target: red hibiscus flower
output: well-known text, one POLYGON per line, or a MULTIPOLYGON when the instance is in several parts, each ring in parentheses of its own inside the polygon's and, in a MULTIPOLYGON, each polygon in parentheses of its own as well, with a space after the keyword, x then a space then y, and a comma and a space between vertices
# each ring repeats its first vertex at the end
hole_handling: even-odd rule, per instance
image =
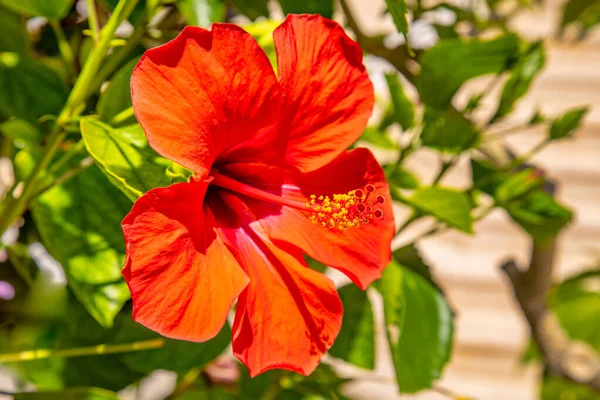
POLYGON ((381 168, 368 149, 345 150, 362 134, 374 104, 373 88, 362 62, 361 50, 336 23, 318 16, 290 16, 274 33, 278 70, 277 77, 264 52, 247 32, 232 24, 214 24, 210 30, 187 26, 175 40, 146 52, 134 71, 131 82, 134 109, 152 147, 166 157, 194 171, 192 181, 154 189, 142 196, 122 223, 127 247, 127 260, 123 272, 133 296, 133 319, 164 336, 193 341, 206 341, 218 333, 237 298, 232 343, 234 354, 248 366, 252 377, 274 367, 310 374, 339 333, 343 309, 332 280, 306 266, 303 253, 342 271, 363 289, 379 276, 390 259, 390 245, 394 228, 389 189, 381 168))

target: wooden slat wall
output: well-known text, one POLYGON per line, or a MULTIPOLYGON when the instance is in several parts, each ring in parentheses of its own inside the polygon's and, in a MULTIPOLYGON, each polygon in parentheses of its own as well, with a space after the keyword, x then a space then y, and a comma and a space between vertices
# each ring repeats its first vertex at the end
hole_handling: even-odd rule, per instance
MULTIPOLYGON (((465 396, 488 400, 532 400, 537 398, 538 371, 535 366, 523 367, 519 359, 528 339, 528 331, 512 298, 511 290, 497 266, 510 256, 525 264, 530 245, 526 235, 500 210, 476 225, 476 234, 472 236, 451 232, 421 241, 420 248, 457 311, 456 339, 452 359, 439 385, 465 396)), ((600 198, 600 32, 596 31, 586 41, 573 45, 548 39, 547 66, 527 97, 519 103, 517 110, 506 125, 510 126, 527 119, 536 107, 551 115, 567 108, 588 104, 593 108, 575 140, 554 143, 534 158, 534 162, 559 183, 558 198, 576 211, 576 219, 561 236, 557 248, 556 280, 584 269, 600 258, 600 210, 598 206, 600 198)), ((387 399, 400 398, 390 380, 392 372, 385 346, 381 346, 377 376, 384 378, 369 378, 348 388, 353 397, 368 399, 387 399)), ((542 8, 524 13, 514 24, 515 29, 530 39, 550 37, 559 17, 559 2, 551 2, 542 8)), ((384 5, 383 0, 354 0, 350 2, 363 29, 371 34, 393 29, 390 18, 380 19, 384 5)), ((431 178, 438 163, 435 153, 424 151, 408 160, 408 167, 425 180, 431 178)), ((507 142, 520 154, 539 142, 545 133, 544 129, 535 129, 508 137, 507 142)), ((449 185, 462 186, 468 184, 470 173, 467 160, 462 160, 443 182, 449 185)), ((472 83, 458 98, 463 101, 469 93, 484 89, 487 79, 472 83)), ((412 398, 436 400, 446 398, 438 393, 428 392, 412 398)), ((406 233, 407 238, 421 231, 422 226, 417 226, 406 233)), ((373 72, 384 67, 371 60, 373 72)), ((374 73, 375 86, 381 88, 382 84, 374 73)))

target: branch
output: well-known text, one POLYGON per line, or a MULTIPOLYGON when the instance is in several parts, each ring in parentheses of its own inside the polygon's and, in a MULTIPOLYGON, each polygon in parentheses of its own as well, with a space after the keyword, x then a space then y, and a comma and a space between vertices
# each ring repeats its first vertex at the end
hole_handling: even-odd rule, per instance
POLYGON ((340 4, 345 16, 347 24, 354 33, 357 41, 360 46, 364 51, 373 55, 384 59, 391 63, 410 83, 415 83, 415 75, 406 67, 406 63, 410 56, 405 45, 400 45, 392 49, 385 47, 383 40, 384 36, 380 35, 376 36, 369 36, 363 33, 348 5, 346 0, 340 0, 340 4))
MULTIPOLYGON (((590 345, 584 342, 571 340, 561 326, 558 319, 547 306, 547 296, 551 286, 554 256, 554 242, 544 247, 533 245, 530 267, 526 270, 519 269, 513 260, 505 262, 501 267, 511 282, 515 298, 523 313, 530 328, 532 336, 540 351, 544 362, 547 367, 553 374, 569 381, 585 385, 600 393, 600 357, 590 345)), ((554 188, 549 188, 552 193, 554 188)))

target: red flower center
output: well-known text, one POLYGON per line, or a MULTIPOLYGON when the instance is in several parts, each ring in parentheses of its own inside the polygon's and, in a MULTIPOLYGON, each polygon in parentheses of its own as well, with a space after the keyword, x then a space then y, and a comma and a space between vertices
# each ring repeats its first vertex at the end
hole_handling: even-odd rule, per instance
POLYGON ((376 189, 374 185, 368 184, 362 189, 356 189, 343 194, 334 194, 330 197, 328 196, 311 194, 306 202, 285 198, 237 181, 214 170, 210 173, 213 177, 211 184, 257 199, 300 210, 315 224, 334 229, 345 230, 352 227, 358 228, 374 219, 383 219, 384 213, 378 206, 384 204, 385 200, 384 196, 375 194, 376 189))

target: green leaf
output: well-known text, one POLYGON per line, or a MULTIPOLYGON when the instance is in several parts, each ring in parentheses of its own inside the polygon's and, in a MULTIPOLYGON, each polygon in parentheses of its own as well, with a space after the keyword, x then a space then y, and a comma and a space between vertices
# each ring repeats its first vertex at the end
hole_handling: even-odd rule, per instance
POLYGON ((577 384, 549 374, 546 374, 543 378, 541 386, 541 391, 540 396, 541 400, 600 400, 600 395, 585 385, 577 384))
POLYGON ((562 35, 564 28, 570 24, 578 22, 584 32, 588 29, 599 23, 600 23, 600 0, 570 0, 565 3, 563 8, 559 34, 562 35))
POLYGON ((569 110, 552 122, 549 134, 550 140, 556 140, 571 137, 573 132, 578 129, 584 117, 589 110, 589 107, 582 107, 577 109, 569 110))
POLYGON ((541 245, 545 245, 555 237, 572 219, 572 212, 568 209, 556 202, 552 196, 545 192, 539 190, 531 193, 525 197, 511 202, 504 206, 513 220, 519 224, 524 230, 530 234, 536 244, 541 245))
POLYGON ((410 46, 408 38, 408 23, 407 16, 408 10, 407 5, 405 0, 386 0, 387 10, 391 15, 393 19, 394 23, 397 28, 398 32, 402 33, 406 41, 407 48, 410 49, 410 46))
POLYGON ((367 127, 361 136, 360 139, 380 148, 385 149, 389 149, 394 150, 398 148, 398 144, 387 135, 385 131, 382 131, 375 127, 367 127))
POLYGON ((543 68, 545 64, 545 57, 543 43, 541 40, 532 44, 518 61, 509 78, 505 84, 500 97, 500 101, 496 112, 491 121, 491 123, 505 116, 511 112, 517 100, 526 94, 533 80, 543 68))
POLYGON ((342 326, 341 330, 332 347, 329 351, 330 354, 357 366, 368 369, 373 369, 375 364, 375 341, 374 320, 372 306, 365 291, 362 290, 353 284, 349 284, 338 290, 343 305, 344 311, 342 326))
POLYGON ((27 50, 29 42, 24 21, 18 14, 12 12, 4 7, 0 6, 0 52, 12 52, 24 55, 27 50))
POLYGON ((534 168, 529 168, 519 171, 507 177, 496 189, 494 193, 494 197, 499 205, 506 204, 513 200, 541 187, 544 182, 543 176, 539 171, 534 168))
POLYGON ((207 28, 214 22, 219 22, 224 20, 226 8, 225 3, 220 0, 178 0, 176 4, 181 13, 185 18, 188 25, 193 25, 207 28))
POLYGON ((393 258, 397 263, 410 269, 420 275, 428 281, 433 283, 433 281, 429 266, 425 263, 414 244, 410 244, 396 250, 392 254, 393 258))
POLYGON ((333 0, 307 0, 303 1, 291 0, 278 0, 284 14, 319 14, 330 19, 333 17, 333 0))
POLYGON ((35 123, 39 117, 46 115, 57 115, 66 100, 67 94, 66 85, 52 69, 41 63, 32 59, 23 58, 16 53, 0 53, 0 88, 0 117, 8 118, 13 117, 35 123))
MULTIPOLYGON (((113 117, 132 106, 130 85, 131 75, 140 57, 136 57, 129 61, 115 73, 106 89, 101 95, 98 101, 97 110, 100 120, 109 123, 113 117)), ((133 116, 127 121, 131 124, 136 122, 133 116)))
MULTIPOLYGON (((231 341, 231 329, 226 322, 224 326, 216 337, 206 342, 198 343, 165 338, 165 345, 161 348, 135 352, 125 353, 120 356, 121 360, 130 368, 135 371, 146 374, 158 369, 164 369, 184 373, 195 367, 201 367, 218 357, 224 351, 231 341)), ((158 334, 133 321, 130 316, 123 316, 123 322, 118 333, 111 343, 128 343, 142 340, 146 340, 160 337, 158 334)))
POLYGON ((464 193, 453 189, 437 187, 425 187, 416 189, 412 197, 406 199, 408 203, 424 214, 433 216, 440 221, 460 230, 467 233, 472 233, 471 204, 468 196, 464 193))
POLYGON ((399 389, 402 393, 413 393, 432 387, 434 381, 440 377, 443 368, 449 360, 453 336, 453 313, 444 297, 437 288, 419 274, 393 260, 384 271, 378 287, 383 299, 385 322, 399 389))
POLYGON ((385 168, 386 172, 386 176, 389 184, 395 187, 403 189, 415 189, 419 187, 420 183, 417 177, 411 172, 405 169, 398 168, 394 165, 390 165, 389 168, 385 168))
POLYGON ((424 123, 422 132, 420 137, 423 145, 447 153, 459 154, 463 151, 474 147, 479 143, 480 137, 480 132, 471 121, 458 112, 453 110, 448 111, 444 110, 440 110, 430 107, 426 107, 424 118, 424 123))
POLYGON ((496 39, 487 41, 477 39, 467 40, 461 39, 443 40, 421 56, 421 73, 417 79, 417 88, 423 101, 427 104, 442 109, 448 108, 453 97, 463 83, 478 76, 489 74, 498 74, 508 69, 517 57, 519 46, 519 38, 513 34, 508 34, 496 39))
POLYGON ((0 124, 0 131, 3 135, 12 140, 16 147, 21 148, 32 146, 39 145, 43 137, 42 134, 36 126, 24 120, 16 119, 11 119, 0 124))
POLYGON ((24 392, 15 394, 14 399, 17 400, 55 400, 59 399, 64 400, 118 400, 119 398, 116 393, 99 388, 72 388, 54 392, 24 392))
POLYGON ((88 151, 100 167, 116 186, 131 199, 135 200, 148 190, 157 187, 165 187, 171 184, 171 179, 166 175, 166 170, 170 165, 170 161, 158 155, 149 145, 141 127, 137 124, 122 128, 114 129, 107 125, 89 118, 82 118, 81 123, 81 132, 88 151))
POLYGON ((102 326, 110 327, 115 316, 130 296, 127 286, 120 275, 124 260, 124 240, 121 232, 120 223, 131 207, 131 202, 112 186, 97 167, 91 166, 64 183, 53 187, 40 196, 32 205, 33 216, 47 250, 63 265, 69 286, 86 309, 102 326))
POLYGON ((269 13, 267 5, 267 0, 232 0, 231 3, 238 11, 248 17, 250 20, 254 20, 261 16, 268 17, 269 13))
POLYGON ((32 17, 39 16, 45 17, 52 20, 61 20, 67 15, 73 3, 73 0, 0 0, 0 5, 3 5, 17 13, 32 17))
POLYGON ((386 74, 385 77, 387 82, 394 111, 393 117, 400 125, 405 132, 414 125, 415 114, 413 104, 407 97, 403 87, 396 74, 386 74))
POLYGON ((471 168, 474 187, 490 195, 494 195, 496 188, 501 185, 503 181, 509 177, 509 173, 498 171, 491 162, 484 160, 478 160, 471 157, 471 168))

